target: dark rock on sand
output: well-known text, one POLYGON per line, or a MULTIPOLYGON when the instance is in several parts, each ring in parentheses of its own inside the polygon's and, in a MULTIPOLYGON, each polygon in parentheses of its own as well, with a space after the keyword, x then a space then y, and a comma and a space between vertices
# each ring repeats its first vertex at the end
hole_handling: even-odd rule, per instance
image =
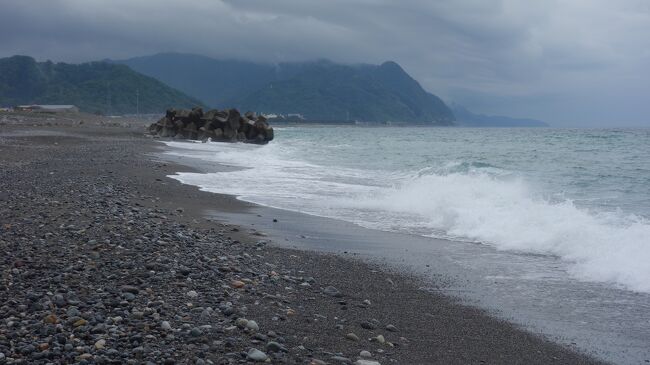
POLYGON ((210 110, 204 113, 201 108, 195 108, 191 110, 173 109, 167 110, 165 117, 150 125, 148 129, 151 134, 161 137, 170 137, 205 141, 238 142, 265 144, 274 139, 274 132, 264 117, 248 111, 243 117, 236 108, 222 111, 216 110, 210 110))

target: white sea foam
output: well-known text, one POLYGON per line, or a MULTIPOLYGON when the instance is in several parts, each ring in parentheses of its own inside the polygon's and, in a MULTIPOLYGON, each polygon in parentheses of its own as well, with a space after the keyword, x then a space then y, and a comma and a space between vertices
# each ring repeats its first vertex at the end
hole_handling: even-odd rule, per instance
POLYGON ((324 167, 297 159, 301 152, 289 146, 274 144, 262 147, 238 144, 192 144, 171 142, 173 153, 212 160, 242 167, 240 171, 208 174, 182 173, 172 176, 182 182, 198 186, 207 191, 237 195, 242 199, 264 205, 346 220, 371 228, 400 231, 488 244, 498 249, 559 256, 570 263, 571 274, 580 279, 612 283, 634 291, 650 292, 650 223, 643 218, 618 212, 591 211, 577 206, 571 200, 554 198, 537 191, 529 182, 506 171, 492 166, 468 163, 452 163, 442 166, 425 168, 410 174, 351 168, 324 167))
POLYGON ((571 270, 573 274, 582 279, 616 283, 637 291, 650 292, 650 223, 636 216, 623 216, 619 213, 597 213, 578 208, 569 200, 552 202, 539 196, 529 189, 528 184, 520 179, 499 179, 487 174, 466 174, 455 173, 446 175, 433 174, 419 177, 366 201, 361 205, 380 210, 413 214, 426 220, 429 227, 444 235, 486 243, 499 249, 556 255, 572 263, 571 270))

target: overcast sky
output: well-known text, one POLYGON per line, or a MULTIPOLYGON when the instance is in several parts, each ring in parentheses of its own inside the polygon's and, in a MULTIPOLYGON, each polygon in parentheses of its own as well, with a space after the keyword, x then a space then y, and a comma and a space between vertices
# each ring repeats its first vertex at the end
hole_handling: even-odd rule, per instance
POLYGON ((0 57, 23 53, 41 60, 79 62, 109 58, 117 59, 169 51, 201 54, 218 58, 233 58, 264 62, 297 61, 324 58, 347 63, 380 63, 386 60, 395 60, 428 90, 448 101, 462 104, 477 112, 537 118, 558 126, 650 126, 650 0, 341 0, 39 0, 0 0, 0 57))

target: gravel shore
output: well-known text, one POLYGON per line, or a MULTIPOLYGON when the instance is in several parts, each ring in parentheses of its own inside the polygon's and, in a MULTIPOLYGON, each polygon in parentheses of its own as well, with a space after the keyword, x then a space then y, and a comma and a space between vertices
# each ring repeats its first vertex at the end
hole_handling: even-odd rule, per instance
POLYGON ((346 258, 276 247, 262 233, 206 219, 204 210, 246 210, 246 204, 226 196, 201 192, 164 176, 187 168, 152 158, 159 144, 144 136, 142 128, 71 123, 56 125, 21 126, 0 124, 0 364, 36 363, 123 364, 236 364, 265 362, 287 364, 592 364, 598 361, 537 337, 448 298, 418 290, 418 280, 346 258))

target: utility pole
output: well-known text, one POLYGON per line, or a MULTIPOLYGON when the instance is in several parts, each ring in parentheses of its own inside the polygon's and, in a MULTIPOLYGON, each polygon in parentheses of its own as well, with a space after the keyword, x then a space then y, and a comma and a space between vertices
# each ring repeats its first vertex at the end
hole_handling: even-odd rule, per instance
POLYGON ((139 118, 139 87, 136 91, 136 118, 139 118))
POLYGON ((106 84, 107 91, 106 110, 106 114, 107 116, 110 115, 111 103, 110 83, 108 80, 106 84))

